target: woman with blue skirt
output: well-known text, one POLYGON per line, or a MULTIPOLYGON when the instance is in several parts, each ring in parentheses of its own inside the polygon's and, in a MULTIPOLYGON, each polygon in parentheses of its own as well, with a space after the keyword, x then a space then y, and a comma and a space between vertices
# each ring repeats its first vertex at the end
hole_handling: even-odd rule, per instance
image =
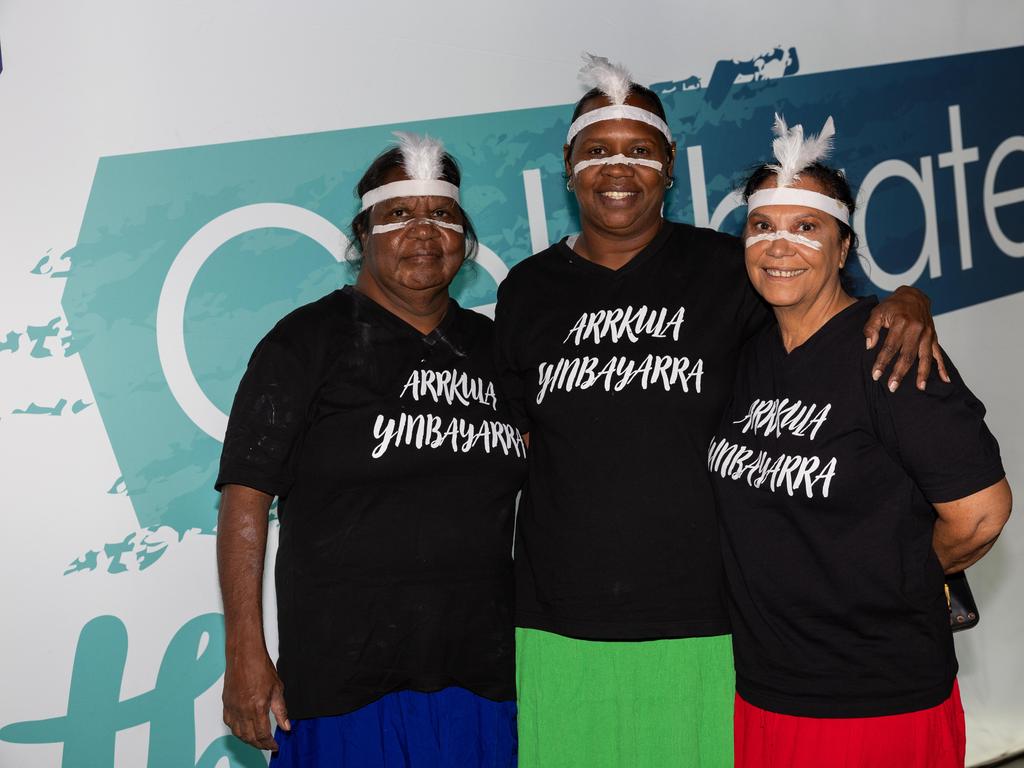
POLYGON ((358 280, 283 318, 256 347, 233 402, 217 484, 223 495, 218 528, 218 557, 227 632, 224 716, 236 737, 274 753, 274 768, 354 766, 361 768, 512 767, 516 761, 511 540, 515 497, 525 470, 525 445, 507 415, 493 370, 491 321, 461 307, 447 295, 450 282, 477 244, 474 230, 459 202, 459 172, 453 159, 431 138, 400 134, 400 145, 377 156, 356 187, 362 207, 352 223, 353 243, 361 256, 358 280), (263 636, 261 594, 269 507, 276 496, 281 526, 276 572, 280 655, 275 668, 263 636), (279 726, 271 737, 268 710, 279 726))

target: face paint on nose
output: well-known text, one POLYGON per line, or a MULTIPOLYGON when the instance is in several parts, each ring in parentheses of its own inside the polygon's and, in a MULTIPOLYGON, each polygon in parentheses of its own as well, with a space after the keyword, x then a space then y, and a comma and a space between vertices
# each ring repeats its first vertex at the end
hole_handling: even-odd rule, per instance
POLYGON ((771 233, 764 233, 748 237, 745 241, 745 247, 748 248, 757 243, 763 241, 775 241, 780 239, 784 239, 799 245, 803 245, 818 251, 822 250, 822 243, 799 234, 795 234, 785 231, 771 233))
POLYGON ((425 218, 417 218, 399 222, 374 225, 371 230, 371 234, 381 234, 396 231, 413 224, 426 224, 440 228, 448 229, 458 233, 463 233, 463 228, 461 225, 425 218))
POLYGON ((658 161, 641 158, 628 157, 622 154, 617 154, 609 157, 602 157, 581 161, 573 167, 573 175, 578 174, 581 170, 598 165, 635 165, 652 168, 660 172, 664 167, 662 163, 658 161))

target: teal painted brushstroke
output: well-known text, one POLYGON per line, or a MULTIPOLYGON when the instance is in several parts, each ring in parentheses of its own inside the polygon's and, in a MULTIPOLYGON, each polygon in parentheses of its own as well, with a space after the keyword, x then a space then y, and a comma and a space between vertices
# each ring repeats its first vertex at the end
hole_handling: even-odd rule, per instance
MULTIPOLYGON (((62 303, 141 527, 165 524, 179 530, 214 531, 218 498, 212 490, 221 445, 192 425, 168 390, 157 356, 154 327, 157 301, 167 270, 184 243, 209 220, 241 206, 269 201, 307 207, 344 230, 357 209, 354 184, 375 154, 388 144, 395 127, 441 136, 463 168, 463 200, 484 243, 510 267, 530 255, 531 243, 522 173, 539 169, 549 236, 553 240, 577 230, 575 203, 564 187, 562 147, 572 107, 564 105, 103 158, 99 163, 62 303)), ((670 126, 678 142, 675 185, 666 198, 666 216, 678 221, 694 221, 688 150, 701 148, 709 211, 734 189, 751 163, 768 159, 772 119, 776 110, 815 131, 832 114, 838 127, 836 161, 856 184, 880 161, 895 158, 916 166, 924 155, 932 157, 943 274, 918 280, 939 313, 1024 289, 1024 259, 1006 258, 988 239, 980 192, 983 161, 1024 122, 1024 47, 967 55, 733 84, 714 102, 709 89, 676 88, 663 96, 670 126), (933 161, 950 147, 947 108, 960 105, 965 146, 977 147, 982 161, 966 168, 974 267, 960 270, 952 173, 933 161)), ((233 239, 212 254, 192 286, 184 319, 187 351, 198 382, 215 405, 225 412, 254 344, 284 313, 351 279, 350 271, 302 234, 264 228, 233 239)), ((873 255, 892 273, 906 269, 921 248, 921 207, 905 182, 890 182, 876 190, 867 227, 873 255)), ((455 295, 466 306, 494 302, 496 285, 483 269, 470 267, 456 280, 455 295)), ((999 190, 1024 186, 1024 152, 1006 160, 998 180, 999 190)), ((1007 205, 999 218, 1009 237, 1024 241, 1024 218, 1007 205)), ((741 225, 741 210, 728 216, 721 228, 735 233, 741 225)))
POLYGON ((62 768, 114 768, 116 734, 122 730, 149 723, 149 743, 146 768, 180 768, 184 765, 211 768, 224 756, 232 768, 266 768, 263 754, 231 737, 218 738, 205 751, 198 763, 194 762, 196 748, 195 699, 220 679, 224 671, 224 632, 222 615, 213 613, 199 616, 186 623, 172 638, 163 657, 153 690, 122 700, 120 696, 128 648, 128 634, 123 622, 115 616, 100 616, 85 624, 79 636, 71 677, 66 714, 57 717, 13 723, 0 728, 0 740, 20 744, 63 743, 62 768))

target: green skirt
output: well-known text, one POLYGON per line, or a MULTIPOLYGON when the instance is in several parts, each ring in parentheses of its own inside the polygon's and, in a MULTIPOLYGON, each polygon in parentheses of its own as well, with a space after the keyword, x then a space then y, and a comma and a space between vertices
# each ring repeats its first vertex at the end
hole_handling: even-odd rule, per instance
POLYGON ((585 641, 537 630, 516 628, 516 666, 518 697, 519 768, 730 768, 733 764, 733 715, 735 679, 730 635, 647 641, 585 641))

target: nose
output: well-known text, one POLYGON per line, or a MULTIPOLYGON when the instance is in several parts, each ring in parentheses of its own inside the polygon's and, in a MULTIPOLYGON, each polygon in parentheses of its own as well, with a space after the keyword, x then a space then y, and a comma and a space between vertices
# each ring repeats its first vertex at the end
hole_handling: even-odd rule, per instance
POLYGON ((786 238, 778 238, 768 242, 768 247, 765 252, 769 257, 776 258, 782 258, 791 255, 795 252, 794 244, 786 238))
POLYGON ((430 220, 425 218, 417 218, 410 222, 406 227, 407 236, 415 239, 426 240, 432 239, 439 236, 440 232, 438 227, 434 226, 430 220))
POLYGON ((629 177, 634 175, 635 171, 632 165, 625 163, 618 162, 616 163, 607 163, 602 165, 601 169, 602 174, 614 177, 629 177))

